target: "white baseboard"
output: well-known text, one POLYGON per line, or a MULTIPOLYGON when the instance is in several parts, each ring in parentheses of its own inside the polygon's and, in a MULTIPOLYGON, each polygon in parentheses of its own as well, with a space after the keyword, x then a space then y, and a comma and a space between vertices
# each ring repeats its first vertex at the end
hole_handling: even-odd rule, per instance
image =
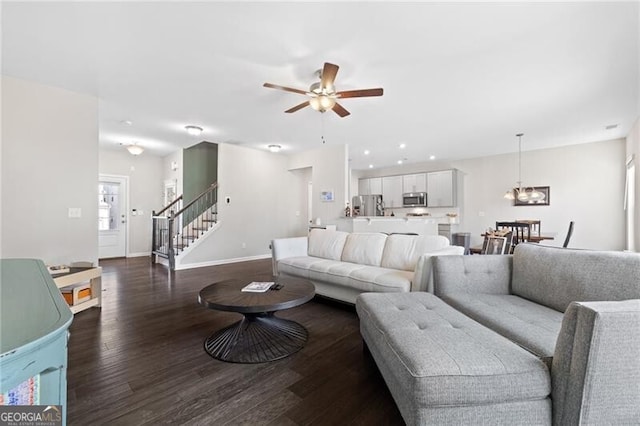
POLYGON ((241 262, 247 261, 264 259, 271 258, 271 253, 259 255, 243 257, 239 258, 226 259, 203 262, 184 264, 176 265, 175 270, 183 270, 203 267, 220 265, 241 262))
POLYGON ((130 258, 131 257, 140 257, 151 256, 151 252, 140 252, 136 253, 129 253, 126 257, 130 258))

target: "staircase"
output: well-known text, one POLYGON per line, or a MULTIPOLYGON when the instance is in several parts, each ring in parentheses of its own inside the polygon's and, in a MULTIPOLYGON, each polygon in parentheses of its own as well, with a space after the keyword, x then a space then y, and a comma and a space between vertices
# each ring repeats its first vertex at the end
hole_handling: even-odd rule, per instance
POLYGON ((170 270, 175 270, 175 261, 177 257, 217 224, 217 183, 215 183, 184 207, 182 195, 158 212, 153 211, 152 224, 152 263, 156 261, 158 257, 167 259, 170 270))

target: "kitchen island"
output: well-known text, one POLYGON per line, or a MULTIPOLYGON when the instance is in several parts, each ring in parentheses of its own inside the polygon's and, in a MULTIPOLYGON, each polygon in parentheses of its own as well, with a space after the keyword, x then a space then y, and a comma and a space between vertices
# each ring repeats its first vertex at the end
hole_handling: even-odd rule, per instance
POLYGON ((405 217, 391 216, 359 216, 357 217, 348 217, 342 218, 336 221, 337 230, 348 232, 382 232, 390 234, 393 233, 412 233, 420 235, 438 235, 438 223, 449 223, 447 217, 421 216, 409 216, 405 217))

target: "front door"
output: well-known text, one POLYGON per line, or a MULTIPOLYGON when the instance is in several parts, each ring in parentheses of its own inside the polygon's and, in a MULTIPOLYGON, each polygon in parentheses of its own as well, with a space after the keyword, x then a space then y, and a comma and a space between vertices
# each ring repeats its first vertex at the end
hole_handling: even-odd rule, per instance
POLYGON ((127 223, 127 184, 128 180, 126 176, 120 176, 100 175, 98 190, 99 232, 99 258, 126 257, 127 223))

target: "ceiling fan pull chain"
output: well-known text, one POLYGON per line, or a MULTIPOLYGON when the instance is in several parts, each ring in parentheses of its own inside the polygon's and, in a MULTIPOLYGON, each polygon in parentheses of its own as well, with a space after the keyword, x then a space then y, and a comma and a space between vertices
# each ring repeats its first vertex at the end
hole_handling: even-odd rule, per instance
POLYGON ((323 114, 321 114, 321 140, 324 145, 326 141, 324 137, 325 123, 325 118, 324 120, 325 115, 323 114))

